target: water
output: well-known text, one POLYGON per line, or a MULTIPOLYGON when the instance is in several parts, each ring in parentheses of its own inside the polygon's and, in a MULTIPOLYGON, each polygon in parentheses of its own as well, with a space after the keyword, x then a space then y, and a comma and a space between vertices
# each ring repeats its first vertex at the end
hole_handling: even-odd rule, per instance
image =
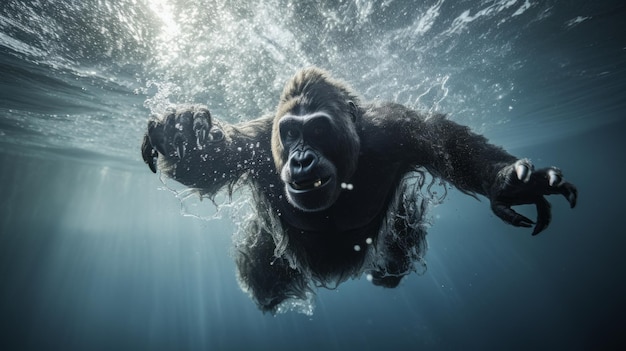
MULTIPOLYGON (((626 102, 626 36, 622 28, 626 8, 618 1, 373 1, 293 2, 278 0, 246 1, 107 0, 4 1, 0 5, 0 190, 0 348, 9 350, 74 349, 80 350, 320 349, 594 349, 623 341, 626 318, 622 222, 625 110, 626 102), (181 215, 181 204, 141 162, 139 147, 148 114, 161 112, 169 103, 205 102, 215 115, 234 123, 273 110, 282 84, 298 68, 313 64, 329 69, 369 99, 389 99, 420 109, 443 111, 517 155, 529 157, 538 165, 559 165, 580 190, 579 206, 571 212, 563 199, 553 198, 554 220, 548 231, 533 239, 527 231, 506 226, 491 214, 487 205, 452 190, 443 204, 432 210, 433 225, 429 233, 428 272, 409 277, 395 290, 376 289, 363 279, 348 282, 333 291, 319 290, 313 317, 292 313, 276 316, 262 315, 236 284, 229 240, 237 218, 203 220, 181 215)), ((213 213, 211 203, 201 203, 194 211, 213 213)))

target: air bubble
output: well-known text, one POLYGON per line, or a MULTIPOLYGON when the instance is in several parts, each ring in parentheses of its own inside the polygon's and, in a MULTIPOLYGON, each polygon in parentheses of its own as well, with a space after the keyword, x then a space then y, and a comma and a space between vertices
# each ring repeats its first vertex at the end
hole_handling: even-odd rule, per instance
POLYGON ((342 189, 348 190, 352 190, 354 189, 353 184, 349 183, 343 183, 343 181, 340 185, 342 189))
POLYGON ((354 186, 353 188, 353 184, 347 184, 347 190, 353 190, 354 186))

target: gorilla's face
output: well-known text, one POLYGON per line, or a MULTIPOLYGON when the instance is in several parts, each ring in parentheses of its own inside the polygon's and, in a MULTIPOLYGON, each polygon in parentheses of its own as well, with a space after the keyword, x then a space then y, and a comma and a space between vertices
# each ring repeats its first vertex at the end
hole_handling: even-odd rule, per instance
POLYGON ((288 199, 295 206, 305 211, 318 211, 330 207, 338 198, 340 191, 338 170, 331 159, 337 157, 334 144, 333 118, 325 112, 316 112, 305 116, 286 115, 279 120, 279 131, 281 143, 284 149, 283 156, 285 161, 281 171, 281 179, 284 183, 288 199))
POLYGON ((360 111, 356 105, 358 98, 342 83, 329 78, 323 71, 316 69, 308 69, 300 72, 289 81, 283 90, 272 130, 272 152, 275 164, 284 184, 287 198, 292 205, 304 211, 320 211, 329 208, 339 197, 342 190, 341 183, 350 183, 350 179, 356 170, 360 147, 360 142, 356 125, 360 111))

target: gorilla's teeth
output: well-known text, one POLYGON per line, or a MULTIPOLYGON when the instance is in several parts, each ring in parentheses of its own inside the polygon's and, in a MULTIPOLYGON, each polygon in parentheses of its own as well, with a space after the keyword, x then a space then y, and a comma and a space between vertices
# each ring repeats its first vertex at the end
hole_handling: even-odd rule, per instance
POLYGON ((316 189, 317 187, 321 186, 322 182, 321 179, 319 179, 317 180, 313 183, 313 185, 316 189))

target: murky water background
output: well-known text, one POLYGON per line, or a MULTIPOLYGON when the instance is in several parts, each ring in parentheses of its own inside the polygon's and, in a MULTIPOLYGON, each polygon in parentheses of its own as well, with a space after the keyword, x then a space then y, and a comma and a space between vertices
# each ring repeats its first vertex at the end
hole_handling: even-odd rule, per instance
MULTIPOLYGON (((626 323, 622 214, 626 91, 626 36, 622 28, 626 7, 617 1, 335 1, 331 2, 131 0, 45 1, 5 1, 0 6, 0 320, 1 349, 153 350, 190 349, 524 349, 591 349, 622 341, 626 323), (557 164, 580 189, 579 206, 571 212, 563 199, 553 198, 554 220, 548 231, 533 239, 527 231, 506 226, 490 213, 486 199, 480 202, 454 191, 432 212, 433 224, 429 234, 428 272, 408 277, 396 290, 384 290, 372 286, 364 279, 348 282, 335 291, 319 290, 315 315, 286 314, 275 317, 261 314, 236 284, 230 241, 236 217, 208 221, 181 215, 181 204, 143 164, 138 151, 148 115, 162 111, 169 103, 198 102, 208 105, 213 114, 231 122, 250 119, 273 110, 282 85, 298 68, 314 64, 351 83, 364 97, 392 100, 420 109, 442 111, 520 156, 530 157, 538 166, 557 164)), ((212 204, 203 202, 193 211, 213 213, 212 204)))

